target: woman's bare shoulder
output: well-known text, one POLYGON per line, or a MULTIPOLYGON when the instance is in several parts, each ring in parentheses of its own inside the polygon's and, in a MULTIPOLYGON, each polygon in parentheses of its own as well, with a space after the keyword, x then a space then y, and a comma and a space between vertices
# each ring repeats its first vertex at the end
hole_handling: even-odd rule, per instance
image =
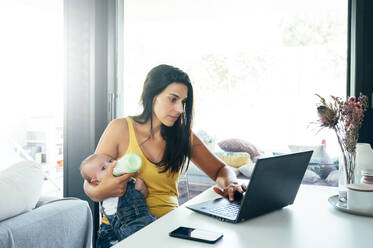
POLYGON ((120 157, 127 151, 129 143, 129 126, 128 121, 130 121, 126 118, 117 118, 119 119, 115 119, 110 122, 109 126, 112 126, 112 136, 113 134, 116 138, 117 150, 117 158, 120 157))
POLYGON ((113 120, 108 124, 107 128, 107 132, 108 131, 113 135, 117 137, 117 139, 121 140, 124 138, 128 137, 129 134, 128 125, 126 118, 118 118, 113 120))
POLYGON ((127 148, 128 144, 128 139, 129 135, 128 128, 128 124, 125 118, 119 118, 111 121, 107 126, 104 132, 101 137, 98 145, 96 149, 96 153, 103 153, 111 156, 115 159, 120 153, 121 155, 122 150, 127 148))
POLYGON ((123 118, 118 118, 111 121, 110 122, 108 126, 112 128, 113 129, 120 129, 118 130, 123 129, 121 130, 126 129, 128 130, 128 125, 127 120, 124 116, 123 118))

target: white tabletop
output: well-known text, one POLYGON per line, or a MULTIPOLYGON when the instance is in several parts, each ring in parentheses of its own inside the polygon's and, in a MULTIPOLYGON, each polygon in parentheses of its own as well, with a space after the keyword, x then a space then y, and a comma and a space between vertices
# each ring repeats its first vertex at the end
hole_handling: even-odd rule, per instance
POLYGON ((280 210, 237 224, 222 222, 214 218, 197 213, 184 207, 188 205, 219 197, 211 188, 207 190, 178 208, 119 243, 115 247, 188 247, 228 247, 237 248, 244 247, 267 248, 271 247, 282 248, 311 248, 330 247, 344 248, 373 247, 373 217, 366 217, 353 215, 339 211, 331 206, 328 200, 329 196, 337 194, 337 188, 331 187, 302 185, 295 200, 294 204, 280 210), (213 245, 209 244, 169 237, 168 233, 180 226, 184 226, 220 232, 224 234, 223 238, 213 245))

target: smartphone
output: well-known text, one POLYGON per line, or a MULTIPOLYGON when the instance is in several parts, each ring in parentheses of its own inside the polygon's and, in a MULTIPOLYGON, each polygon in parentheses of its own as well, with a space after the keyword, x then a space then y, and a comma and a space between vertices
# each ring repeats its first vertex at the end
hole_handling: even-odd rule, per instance
POLYGON ((221 233, 204 230, 196 228, 185 227, 181 226, 169 233, 169 236, 174 237, 191 240, 209 243, 211 243, 211 244, 216 242, 223 237, 223 234, 221 233))

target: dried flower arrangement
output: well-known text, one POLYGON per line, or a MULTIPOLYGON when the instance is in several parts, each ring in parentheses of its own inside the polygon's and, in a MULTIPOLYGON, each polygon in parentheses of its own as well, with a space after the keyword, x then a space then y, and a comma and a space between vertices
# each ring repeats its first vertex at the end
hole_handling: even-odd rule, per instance
POLYGON ((344 166, 346 173, 346 177, 347 183, 353 183, 356 157, 356 146, 359 136, 359 130, 363 122, 364 114, 368 107, 368 98, 361 93, 357 99, 353 96, 344 101, 339 97, 331 96, 333 102, 326 102, 325 98, 321 97, 320 95, 316 94, 320 99, 317 109, 320 118, 319 122, 321 128, 330 128, 334 130, 336 134, 340 148, 342 152, 344 161, 344 166))

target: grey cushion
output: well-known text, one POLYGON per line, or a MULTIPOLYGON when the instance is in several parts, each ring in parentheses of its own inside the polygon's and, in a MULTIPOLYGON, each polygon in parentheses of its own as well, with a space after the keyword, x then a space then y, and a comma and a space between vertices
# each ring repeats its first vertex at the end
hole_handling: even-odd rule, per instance
POLYGON ((92 218, 91 211, 87 202, 75 199, 59 199, 45 203, 40 207, 0 222, 0 247, 15 248, 32 247, 45 248, 50 247, 59 248, 68 247, 74 248, 91 247, 92 243, 92 218))

